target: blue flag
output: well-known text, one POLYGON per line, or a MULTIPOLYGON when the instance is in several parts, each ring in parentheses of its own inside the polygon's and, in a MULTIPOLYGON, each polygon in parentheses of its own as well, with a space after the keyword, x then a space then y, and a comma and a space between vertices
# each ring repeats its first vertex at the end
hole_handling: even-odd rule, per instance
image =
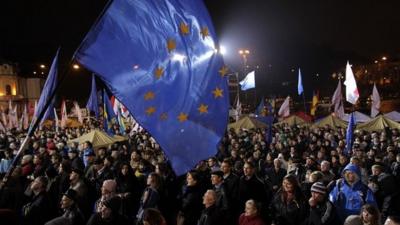
POLYGON ((304 91, 302 82, 302 78, 300 69, 299 67, 298 74, 298 95, 301 95, 303 92, 304 91))
POLYGON ((346 132, 346 146, 345 153, 348 157, 349 156, 351 155, 353 140, 353 130, 356 122, 355 120, 354 113, 355 112, 351 113, 348 125, 346 132))
MULTIPOLYGON (((48 76, 45 83, 40 97, 29 129, 33 129, 34 120, 35 122, 42 111, 43 111, 47 101, 48 101, 51 96, 55 90, 57 84, 58 64, 59 49, 58 49, 51 65, 48 76)), ((54 109, 55 96, 52 100, 45 113, 41 120, 41 124, 42 123, 47 119, 52 118, 54 118, 54 112, 53 107, 54 109)))
POLYGON ((265 100, 263 96, 261 100, 261 101, 257 108, 255 113, 257 114, 255 115, 262 116, 266 116, 266 113, 264 108, 265 106, 265 102, 264 104, 265 100))
POLYGON ((121 107, 118 107, 117 112, 117 118, 119 126, 119 129, 121 134, 125 134, 126 130, 125 124, 122 117, 121 107))
POLYGON ((95 76, 93 73, 92 78, 92 84, 90 96, 87 103, 86 108, 89 110, 94 112, 96 117, 98 118, 99 116, 99 111, 98 98, 96 86, 95 76))
POLYGON ((142 127, 149 131, 156 140, 162 147, 176 172, 181 174, 192 168, 200 160, 210 157, 216 153, 217 145, 225 131, 228 119, 229 93, 227 87, 227 80, 228 68, 224 66, 222 57, 216 50, 217 43, 213 26, 205 6, 202 0, 114 0, 94 27, 88 34, 75 56, 80 63, 96 73, 104 82, 115 96, 125 105, 142 127))
POLYGON ((114 135, 114 133, 112 129, 113 122, 115 121, 116 116, 111 105, 111 103, 108 96, 106 91, 104 89, 103 92, 103 126, 105 131, 110 135, 114 135))

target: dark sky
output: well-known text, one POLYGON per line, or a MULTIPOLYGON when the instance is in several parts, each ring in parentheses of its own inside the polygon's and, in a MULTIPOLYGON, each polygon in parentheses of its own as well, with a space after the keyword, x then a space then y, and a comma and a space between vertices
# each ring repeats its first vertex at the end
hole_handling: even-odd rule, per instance
MULTIPOLYGON (((331 93, 337 84, 330 84, 330 75, 344 66, 347 60, 354 64, 369 63, 385 55, 391 60, 400 60, 400 0, 379 1, 359 0, 305 0, 301 1, 285 0, 205 0, 207 6, 213 19, 220 41, 229 50, 225 60, 233 69, 240 70, 240 58, 237 52, 239 48, 247 48, 251 50, 249 65, 259 65, 260 69, 256 72, 258 92, 267 94, 276 93, 284 95, 295 92, 297 74, 290 71, 301 67, 306 91, 311 98, 312 89, 321 89, 331 93), (290 86, 282 86, 283 82, 288 82, 290 86)), ((106 4, 107 0, 2 0, 0 4, 0 60, 18 62, 25 73, 31 73, 33 67, 41 63, 49 64, 58 46, 62 47, 62 63, 66 65, 86 33, 106 4)), ((69 98, 89 95, 89 75, 83 71, 68 74, 69 78, 63 87, 63 93, 69 98), (88 90, 68 92, 68 90, 77 88, 77 83, 83 87, 78 90, 88 90)))

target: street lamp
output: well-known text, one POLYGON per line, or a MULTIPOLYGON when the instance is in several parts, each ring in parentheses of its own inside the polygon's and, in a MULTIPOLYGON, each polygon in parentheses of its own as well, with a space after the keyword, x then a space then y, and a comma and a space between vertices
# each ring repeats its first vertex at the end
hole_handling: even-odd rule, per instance
POLYGON ((246 69, 247 64, 247 60, 249 55, 250 55, 250 51, 247 49, 240 49, 238 52, 241 56, 243 60, 244 69, 245 67, 246 69))
POLYGON ((43 64, 41 64, 40 67, 41 69, 45 69, 47 67, 43 64))
POLYGON ((81 67, 77 64, 73 64, 73 66, 72 66, 74 70, 79 70, 80 68, 81 67))

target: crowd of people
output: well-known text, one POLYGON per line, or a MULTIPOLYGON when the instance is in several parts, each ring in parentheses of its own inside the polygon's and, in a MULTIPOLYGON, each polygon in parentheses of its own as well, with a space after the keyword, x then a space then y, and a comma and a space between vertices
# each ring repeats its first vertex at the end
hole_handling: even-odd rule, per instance
MULTIPOLYGON (((192 170, 183 175, 176 175, 173 171, 167 157, 153 138, 145 130, 127 131, 128 140, 116 143, 108 147, 93 148, 92 143, 74 143, 69 141, 96 128, 88 124, 81 128, 67 128, 61 131, 37 130, 6 184, 1 183, 0 204, 1 224, 41 224, 95 225, 99 224, 190 225, 314 225, 347 224, 380 225, 400 224, 400 192, 397 188, 400 183, 400 132, 395 129, 387 129, 377 132, 356 131, 351 151, 346 153, 346 131, 341 128, 328 127, 312 129, 308 127, 281 125, 272 128, 272 141, 267 144, 267 131, 262 129, 246 130, 228 130, 219 145, 216 155, 199 162, 192 170)), ((16 155, 24 136, 23 132, 13 130, 0 134, 0 175, 4 176, 16 155)))

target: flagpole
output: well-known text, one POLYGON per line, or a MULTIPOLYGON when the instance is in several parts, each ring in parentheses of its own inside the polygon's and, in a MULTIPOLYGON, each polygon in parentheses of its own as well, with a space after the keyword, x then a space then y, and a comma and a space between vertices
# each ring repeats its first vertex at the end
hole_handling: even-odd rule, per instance
POLYGON ((73 58, 71 58, 68 64, 68 66, 61 75, 59 81, 56 85, 53 92, 51 93, 44 106, 39 114, 37 118, 33 119, 33 126, 30 127, 26 136, 22 143, 7 172, 0 183, 0 195, 3 193, 4 189, 8 182, 10 177, 21 157, 22 152, 26 149, 29 142, 30 137, 32 137, 35 131, 39 125, 42 119, 50 105, 57 92, 60 88, 67 75, 70 70, 73 60, 73 58))

